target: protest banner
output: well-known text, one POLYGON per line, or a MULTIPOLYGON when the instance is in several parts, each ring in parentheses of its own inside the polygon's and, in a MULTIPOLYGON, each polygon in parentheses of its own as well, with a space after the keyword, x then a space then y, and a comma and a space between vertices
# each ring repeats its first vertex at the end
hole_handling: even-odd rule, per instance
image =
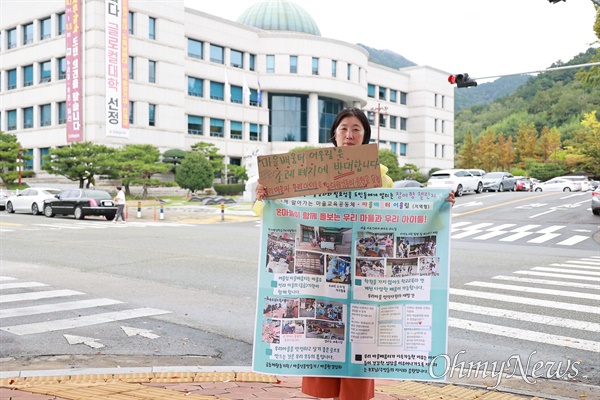
POLYGON ((445 201, 448 189, 374 189, 350 191, 265 201, 263 209, 259 264, 256 321, 253 355, 253 371, 261 373, 287 375, 426 380, 443 380, 445 360, 436 356, 446 354, 447 343, 448 290, 449 282, 450 204, 445 201))

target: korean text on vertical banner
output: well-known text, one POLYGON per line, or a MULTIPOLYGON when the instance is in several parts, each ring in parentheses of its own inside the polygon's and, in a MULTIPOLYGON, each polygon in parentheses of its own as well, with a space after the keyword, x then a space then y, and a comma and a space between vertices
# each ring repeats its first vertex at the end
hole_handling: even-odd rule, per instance
POLYGON ((129 67, 128 44, 128 0, 107 0, 105 4, 106 10, 105 14, 106 20, 105 34, 106 52, 106 97, 106 136, 129 138, 129 132, 129 67))
POLYGON ((83 141, 83 89, 82 85, 83 69, 82 57, 83 53, 82 35, 83 17, 82 0, 66 0, 65 5, 65 12, 66 62, 65 78, 66 86, 66 108, 65 113, 66 123, 67 143, 83 141))

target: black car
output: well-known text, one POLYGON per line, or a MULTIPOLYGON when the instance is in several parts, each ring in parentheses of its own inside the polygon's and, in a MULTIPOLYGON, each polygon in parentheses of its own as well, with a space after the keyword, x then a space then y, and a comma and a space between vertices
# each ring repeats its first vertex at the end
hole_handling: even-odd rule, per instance
POLYGON ((43 210, 45 217, 53 217, 56 215, 73 215, 77 219, 82 219, 89 215, 94 216, 103 216, 108 220, 112 220, 115 218, 117 209, 112 197, 107 191, 91 189, 68 189, 55 196, 55 199, 50 199, 45 201, 43 210))

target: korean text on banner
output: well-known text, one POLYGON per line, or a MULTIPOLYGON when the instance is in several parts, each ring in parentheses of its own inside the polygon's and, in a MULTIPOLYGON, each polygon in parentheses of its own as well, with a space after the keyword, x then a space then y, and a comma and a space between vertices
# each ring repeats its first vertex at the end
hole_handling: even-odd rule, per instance
POLYGON ((66 25, 65 29, 66 47, 66 69, 65 73, 66 91, 66 108, 65 113, 66 123, 67 143, 83 141, 83 89, 82 84, 83 70, 82 54, 83 56, 82 37, 83 15, 82 0, 66 0, 65 5, 65 19, 66 25))
POLYGON ((129 138, 129 85, 128 26, 128 0, 107 0, 105 4, 105 11, 106 24, 105 28, 106 44, 106 136, 111 136, 125 138, 129 138))

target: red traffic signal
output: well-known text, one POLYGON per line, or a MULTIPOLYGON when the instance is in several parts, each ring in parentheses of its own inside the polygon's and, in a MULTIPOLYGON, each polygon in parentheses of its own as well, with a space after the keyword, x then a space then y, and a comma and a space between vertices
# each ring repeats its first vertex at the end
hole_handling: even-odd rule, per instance
POLYGON ((477 82, 471 78, 469 76, 467 73, 462 74, 450 75, 448 78, 448 82, 452 84, 457 84, 458 89, 459 88, 473 86, 477 86, 477 82))

